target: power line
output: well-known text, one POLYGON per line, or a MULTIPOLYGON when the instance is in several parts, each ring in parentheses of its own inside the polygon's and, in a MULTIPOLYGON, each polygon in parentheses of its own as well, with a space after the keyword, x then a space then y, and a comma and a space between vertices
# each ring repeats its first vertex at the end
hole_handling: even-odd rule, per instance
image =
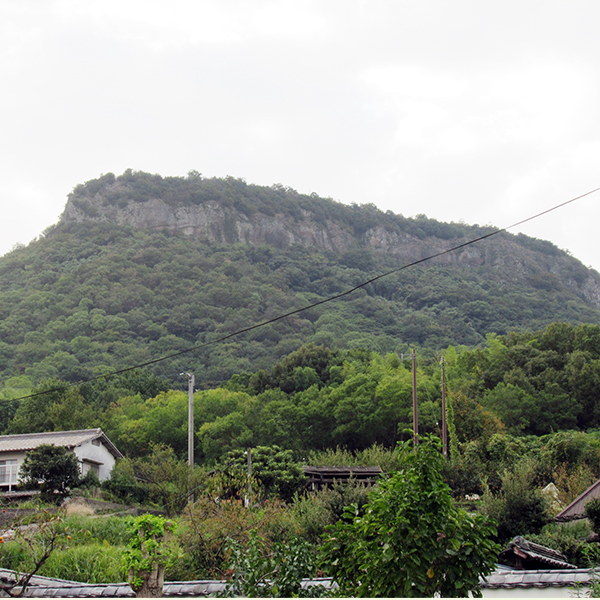
POLYGON ((62 390, 69 387, 115 376, 137 369, 148 366, 223 342, 229 339, 279 321, 289 317, 346 296, 376 281, 415 266, 463 248, 507 231, 563 207, 600 190, 599 187, 519 221, 501 229, 495 230, 486 234, 444 250, 380 274, 369 279, 347 290, 301 308, 293 310, 270 319, 241 329, 207 342, 151 360, 132 366, 77 382, 21 397, 15 400, 22 400, 62 390))

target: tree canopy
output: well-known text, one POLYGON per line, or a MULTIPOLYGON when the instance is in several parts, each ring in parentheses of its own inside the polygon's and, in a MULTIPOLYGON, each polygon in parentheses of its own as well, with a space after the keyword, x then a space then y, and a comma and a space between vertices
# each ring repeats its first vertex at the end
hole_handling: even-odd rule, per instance
POLYGON ((493 525, 483 515, 472 515, 453 504, 450 488, 444 483, 441 471, 443 463, 439 446, 432 438, 423 438, 416 448, 411 448, 408 442, 404 443, 401 450, 399 468, 370 492, 368 503, 359 511, 356 505, 347 509, 342 519, 327 528, 328 534, 324 549, 325 563, 344 595, 358 597, 466 597, 470 594, 480 597, 479 578, 488 574, 494 569, 500 547, 491 540, 495 532, 493 525))

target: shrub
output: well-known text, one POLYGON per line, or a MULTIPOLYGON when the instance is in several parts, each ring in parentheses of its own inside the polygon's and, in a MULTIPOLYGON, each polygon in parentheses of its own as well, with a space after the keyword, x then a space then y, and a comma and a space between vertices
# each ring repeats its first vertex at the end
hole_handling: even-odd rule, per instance
POLYGON ((226 547, 229 557, 229 570, 232 574, 222 595, 228 597, 282 597, 286 598, 307 597, 322 597, 331 595, 324 586, 317 585, 306 589, 302 589, 302 578, 313 578, 317 572, 317 559, 313 547, 305 540, 293 538, 284 543, 276 543, 267 551, 264 543, 255 532, 251 532, 248 544, 245 546, 230 539, 226 547))
POLYGON ((118 461, 111 472, 110 478, 102 482, 101 487, 108 495, 108 499, 113 500, 121 501, 129 504, 133 503, 138 504, 142 504, 148 501, 149 493, 147 486, 140 483, 135 477, 133 463, 130 459, 123 459, 118 461))
POLYGON ((267 501, 262 508, 246 508, 237 500, 216 501, 210 497, 204 496, 187 508, 182 516, 179 539, 185 556, 168 571, 168 576, 183 579, 194 577, 223 578, 226 568, 226 542, 231 539, 245 547, 249 541, 251 531, 255 530, 269 549, 274 543, 284 541, 298 533, 298 527, 294 521, 292 512, 280 501, 267 501))
POLYGON ((568 562, 582 568, 589 568, 591 560, 595 566, 600 562, 600 550, 596 544, 589 544, 585 539, 590 535, 591 531, 589 524, 584 520, 581 521, 570 523, 550 523, 543 527, 542 531, 538 534, 529 535, 527 538, 531 541, 556 550, 564 554, 568 562))
POLYGON ((591 524, 592 528, 595 533, 600 533, 600 498, 595 498, 586 503, 584 511, 586 516, 589 520, 591 524))
POLYGON ((360 509, 367 503, 369 488, 351 479, 347 483, 337 482, 330 488, 303 495, 296 495, 293 504, 293 509, 295 520, 301 531, 301 535, 313 544, 320 544, 326 526, 334 523, 341 518, 345 507, 351 504, 356 504, 360 509))
POLYGON ((417 448, 412 449, 408 443, 402 444, 400 469, 371 490, 364 513, 359 513, 357 506, 348 507, 342 520, 327 528, 327 540, 323 547, 323 563, 340 586, 340 590, 345 596, 394 597, 440 597, 479 595, 479 577, 487 575, 493 570, 499 548, 490 538, 496 531, 483 515, 471 515, 455 506, 452 500, 450 488, 443 482, 441 471, 443 460, 439 441, 423 436, 417 448))
POLYGON ((515 466, 514 471, 505 471, 501 477, 501 488, 497 494, 493 494, 487 486, 480 505, 482 512, 496 520, 498 524, 497 530, 498 540, 504 544, 517 535, 526 536, 533 533, 539 533, 542 528, 550 519, 548 503, 539 489, 535 488, 534 477, 536 466, 535 462, 528 458, 524 458, 515 466))

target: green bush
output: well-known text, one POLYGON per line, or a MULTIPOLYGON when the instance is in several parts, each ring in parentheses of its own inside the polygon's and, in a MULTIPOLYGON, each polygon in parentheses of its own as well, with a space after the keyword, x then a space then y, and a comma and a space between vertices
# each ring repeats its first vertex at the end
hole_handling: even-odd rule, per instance
POLYGON ((600 498, 594 498, 588 502, 585 506, 585 515, 589 520, 591 524, 592 528, 595 533, 600 533, 600 498))
POLYGON ((370 488, 351 479, 348 483, 337 482, 330 488, 303 495, 297 495, 294 500, 293 509, 295 520, 300 528, 302 537, 314 544, 320 544, 326 526, 334 523, 341 518, 345 507, 354 504, 361 508, 367 503, 370 488))
POLYGON ((108 498, 114 500, 131 504, 142 504, 148 500, 149 495, 149 491, 147 487, 136 479, 133 468, 133 462, 129 459, 124 459, 117 462, 111 472, 110 478, 102 482, 101 486, 102 490, 108 493, 108 498))
POLYGON ((568 562, 582 568, 586 568, 590 566, 590 561, 596 566, 600 561, 600 550, 596 544, 590 544, 585 540, 592 532, 589 525, 584 519, 580 521, 571 523, 550 523, 543 527, 542 531, 538 534, 527 535, 527 539, 533 542, 556 550, 564 554, 568 562))
POLYGON ((530 534, 539 533, 542 528, 550 519, 549 506, 540 489, 536 488, 534 476, 536 465, 532 459, 524 458, 515 466, 514 471, 505 471, 501 478, 501 490, 495 495, 487 488, 484 493, 480 507, 483 512, 498 522, 497 532, 499 543, 506 543, 515 536, 520 535, 526 537, 530 534))
POLYGON ((222 596, 229 597, 280 597, 287 598, 332 596, 324 586, 317 585, 306 589, 302 588, 302 578, 314 578, 317 573, 317 558, 313 547, 305 539, 293 538, 284 543, 277 543, 267 550, 266 546, 256 532, 252 532, 246 546, 229 539, 227 546, 229 558, 228 562, 232 575, 222 596))
POLYGON ((269 549, 272 544, 285 541, 300 532, 291 511, 280 501, 268 501, 260 508, 245 508, 240 501, 232 500, 215 501, 212 497, 204 496, 187 508, 182 516, 178 537, 184 556, 178 563, 167 570, 167 576, 172 579, 213 578, 223 578, 226 568, 225 544, 230 538, 244 546, 248 544, 251 531, 255 530, 269 549))

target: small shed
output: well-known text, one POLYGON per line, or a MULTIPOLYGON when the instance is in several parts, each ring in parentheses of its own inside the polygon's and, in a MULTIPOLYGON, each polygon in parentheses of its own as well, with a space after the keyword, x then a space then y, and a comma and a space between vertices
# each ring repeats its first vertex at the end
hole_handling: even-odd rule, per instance
POLYGON ((379 466, 372 466, 339 467, 303 466, 304 473, 308 478, 306 485, 307 488, 314 491, 330 487, 336 482, 347 482, 351 480, 362 483, 366 485, 374 485, 383 472, 379 466))
POLYGON ((77 457, 82 476, 91 471, 96 474, 100 481, 108 479, 117 459, 124 457, 121 453, 108 438, 100 428, 95 429, 8 435, 0 436, 0 491, 11 491, 18 483, 18 476, 20 468, 28 451, 46 444, 67 448, 77 457))

